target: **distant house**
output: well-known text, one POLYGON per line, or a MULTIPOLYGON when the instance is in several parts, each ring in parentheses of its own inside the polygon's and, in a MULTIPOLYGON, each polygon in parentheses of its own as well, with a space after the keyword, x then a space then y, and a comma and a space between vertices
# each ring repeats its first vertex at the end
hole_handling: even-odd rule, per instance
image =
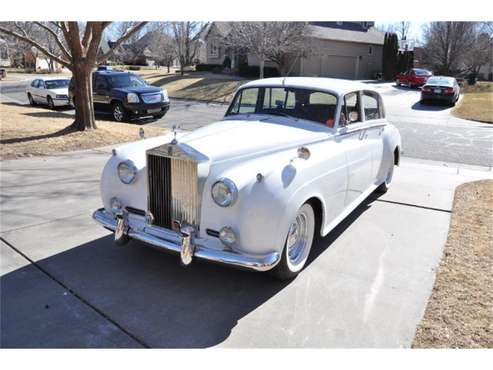
MULTIPOLYGON (((382 70, 382 52, 384 40, 384 33, 374 28, 374 22, 308 22, 306 26, 306 33, 313 48, 312 53, 306 57, 298 57, 294 59, 290 75, 329 77, 351 79, 371 79, 382 70)), ((221 40, 229 34, 231 27, 229 22, 212 22, 203 31, 201 35, 202 44, 199 54, 200 63, 215 64, 223 64, 225 57, 230 57, 232 69, 237 68, 237 57, 224 46, 221 40)), ((255 57, 251 54, 247 55, 249 65, 259 65, 255 57)), ((265 63, 269 66, 273 64, 265 63)))
MULTIPOLYGON (((177 66, 178 62, 175 58, 169 59, 169 55, 163 53, 164 47, 173 43, 173 41, 170 36, 158 30, 148 32, 136 41, 132 43, 127 43, 120 46, 115 52, 114 56, 125 64, 153 66, 157 64, 166 65, 169 61, 171 66, 177 66)), ((106 42, 108 49, 114 46, 115 42, 111 41, 106 42)))
POLYGON ((8 67, 11 65, 9 53, 9 49, 8 44, 6 40, 0 38, 0 67, 8 67))

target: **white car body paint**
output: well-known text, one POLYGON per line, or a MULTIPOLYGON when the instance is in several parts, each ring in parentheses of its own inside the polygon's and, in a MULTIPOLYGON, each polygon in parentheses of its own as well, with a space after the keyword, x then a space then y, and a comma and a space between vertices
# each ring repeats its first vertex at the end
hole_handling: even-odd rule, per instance
MULTIPOLYGON (((254 114, 242 114, 231 117, 227 116, 222 120, 186 134, 181 133, 177 135, 178 146, 193 148, 207 158, 208 172, 203 173, 205 183, 201 196, 200 229, 198 237, 205 248, 221 250, 225 248, 218 238, 205 234, 206 229, 218 230, 227 225, 236 232, 238 239, 232 250, 246 256, 259 256, 283 250, 290 223, 300 207, 310 199, 317 198, 322 208, 320 229, 315 231, 324 236, 346 217, 372 192, 385 181, 388 172, 395 160, 394 153, 400 151, 401 141, 398 130, 382 118, 332 128, 319 123, 286 117, 254 114), (238 200, 230 207, 219 207, 211 197, 211 187, 219 178, 230 178, 238 187, 238 200), (302 146, 308 148, 311 154, 308 160, 297 158, 297 149, 302 146), (257 182, 257 174, 262 174, 262 181, 257 182)), ((116 149, 104 168, 101 181, 101 192, 104 208, 110 213, 110 198, 117 196, 124 206, 147 210, 147 183, 146 150, 168 143, 173 139, 173 133, 164 136, 147 139, 127 144, 116 149), (131 159, 139 171, 135 180, 131 185, 124 185, 118 178, 117 167, 119 163, 131 159)), ((240 88, 256 86, 302 87, 330 92, 339 97, 334 122, 339 122, 340 111, 344 95, 350 92, 366 90, 379 94, 367 85, 350 81, 321 78, 276 78, 250 82, 240 88)), ((144 217, 131 216, 130 221, 131 227, 145 229, 144 217)))

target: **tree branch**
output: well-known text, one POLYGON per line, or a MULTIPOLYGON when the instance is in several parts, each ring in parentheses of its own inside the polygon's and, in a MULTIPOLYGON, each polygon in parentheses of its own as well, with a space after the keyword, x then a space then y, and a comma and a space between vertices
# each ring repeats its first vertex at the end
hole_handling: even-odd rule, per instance
POLYGON ((52 35, 59 48, 61 49, 62 53, 66 56, 68 60, 71 60, 71 56, 59 38, 56 32, 52 30, 52 29, 45 25, 40 22, 34 22, 34 23, 48 32, 49 32, 50 35, 52 35))
POLYGON ((133 27, 128 31, 114 43, 113 47, 107 52, 100 56, 99 60, 105 60, 109 58, 119 46, 134 34, 144 27, 148 22, 139 22, 138 24, 133 27))
POLYGON ((56 55, 50 52, 44 47, 37 42, 27 37, 0 26, 0 32, 2 32, 6 34, 14 37, 20 40, 25 42, 30 45, 34 47, 44 54, 48 57, 56 61, 66 67, 70 69, 70 61, 67 61, 56 55))

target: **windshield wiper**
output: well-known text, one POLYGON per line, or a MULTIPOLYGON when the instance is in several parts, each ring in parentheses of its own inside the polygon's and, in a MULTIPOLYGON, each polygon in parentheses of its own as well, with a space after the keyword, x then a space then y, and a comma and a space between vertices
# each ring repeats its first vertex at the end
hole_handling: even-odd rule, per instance
POLYGON ((265 113, 263 114, 273 115, 282 116, 291 118, 295 118, 294 117, 286 113, 279 111, 270 111, 272 112, 265 113))

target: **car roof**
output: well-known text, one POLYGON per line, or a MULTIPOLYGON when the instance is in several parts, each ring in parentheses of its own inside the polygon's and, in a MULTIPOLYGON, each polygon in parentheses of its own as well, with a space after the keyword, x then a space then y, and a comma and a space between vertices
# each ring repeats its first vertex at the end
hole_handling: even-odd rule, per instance
POLYGON ((42 76, 44 77, 39 77, 34 79, 33 81, 36 80, 48 81, 59 80, 70 80, 70 78, 69 76, 65 77, 48 77, 42 76))
POLYGON ((362 90, 366 90, 374 92, 378 94, 378 92, 368 84, 350 80, 319 77, 277 77, 275 78, 269 78, 261 79, 249 82, 241 86, 241 88, 250 87, 263 87, 270 86, 308 88, 325 91, 332 93, 339 96, 344 95, 350 92, 362 90))
POLYGON ((97 70, 93 73, 104 75, 116 75, 129 74, 132 73, 128 71, 116 70, 97 70))

